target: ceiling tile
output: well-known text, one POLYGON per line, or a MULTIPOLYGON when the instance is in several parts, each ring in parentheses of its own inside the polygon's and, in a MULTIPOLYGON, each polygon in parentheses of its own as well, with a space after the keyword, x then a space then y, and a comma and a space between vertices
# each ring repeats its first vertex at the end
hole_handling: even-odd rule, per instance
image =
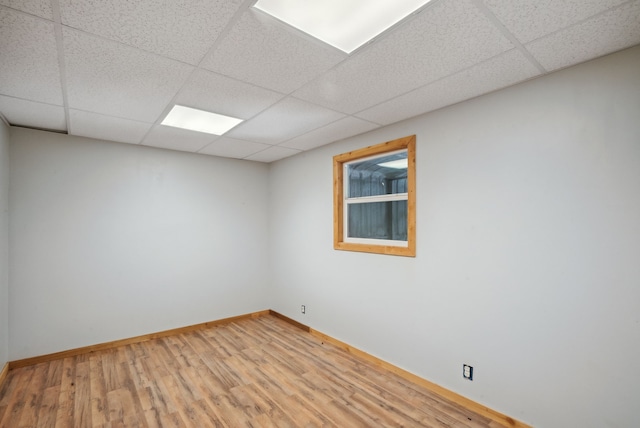
POLYGON ((296 154, 301 153, 301 151, 293 149, 277 146, 273 146, 263 151, 257 153, 253 155, 247 157, 244 159, 255 161, 268 163, 288 157, 292 156, 296 154))
POLYGON ((191 0, 169 1, 154 0, 149 1, 111 0, 60 0, 61 16, 63 24, 111 39, 138 48, 192 64, 200 62, 241 4, 243 0, 191 0))
POLYGON ((233 139, 228 137, 221 137, 203 149, 198 152, 204 154, 218 156, 222 157, 239 158, 241 159, 266 149, 273 146, 265 144, 233 139))
POLYGON ((219 137, 214 135, 198 132, 162 125, 155 125, 151 131, 146 136, 141 144, 149 146, 157 147, 175 150, 191 152, 195 152, 201 149, 219 137))
POLYGON ((178 104, 243 119, 247 119, 253 116, 272 105, 283 97, 281 94, 211 72, 198 69, 180 92, 174 101, 178 104))
POLYGON ((146 136, 144 144, 230 157, 251 158, 267 162, 389 124, 505 87, 538 75, 543 66, 550 70, 566 67, 640 43, 640 0, 435 0, 379 38, 348 55, 250 7, 256 0, 0 0, 0 111, 14 123, 41 128, 51 128, 94 137, 136 143, 146 136), (223 137, 210 137, 156 126, 174 103, 247 119, 223 137))
POLYGON ((69 107, 119 117, 154 123, 194 68, 185 64, 73 30, 65 29, 63 33, 66 64, 67 84, 69 107))
POLYGON ((621 4, 629 0, 538 0, 534 1, 526 0, 483 0, 494 14, 521 43, 526 43, 572 25, 610 8, 621 4))
POLYGON ((67 130, 65 115, 63 107, 14 98, 0 95, 0 112, 8 121, 12 125, 50 130, 63 131, 67 130))
POLYGON ((53 23, 18 12, 0 8, 0 93, 21 98, 53 104, 62 105, 62 93, 53 23))
POLYGON ((518 50, 514 49, 466 70, 445 78, 362 112, 358 113, 359 117, 385 125, 393 123, 489 92, 508 86, 540 74, 539 70, 518 50))
POLYGON ((226 135, 233 138, 270 144, 277 144, 295 137, 344 117, 344 115, 331 110, 292 98, 286 98, 255 117, 239 125, 230 131, 226 135))
POLYGON ((52 20, 51 0, 0 0, 0 5, 3 5, 31 14, 47 19, 52 20))
POLYGON ((304 150, 308 150, 359 134, 372 130, 380 125, 353 117, 347 117, 305 134, 287 141, 278 146, 304 150))
POLYGON ((93 113, 76 110, 69 110, 70 118, 69 133, 73 135, 132 144, 139 144, 143 137, 147 133, 151 126, 150 124, 93 113))
POLYGON ((302 35, 298 32, 288 28, 271 17, 250 8, 221 41, 213 53, 202 62, 201 67, 247 82, 287 94, 311 80, 347 57, 344 53, 302 35))
POLYGON ((524 47, 548 70, 554 70, 572 65, 638 44, 640 40, 640 1, 634 1, 593 18, 582 23, 533 42, 524 47))
POLYGON ((346 113, 352 114, 490 58, 513 47, 510 41, 468 0, 437 2, 430 5, 414 18, 381 40, 370 45, 351 59, 341 64, 320 78, 294 93, 296 97, 333 108, 346 113))

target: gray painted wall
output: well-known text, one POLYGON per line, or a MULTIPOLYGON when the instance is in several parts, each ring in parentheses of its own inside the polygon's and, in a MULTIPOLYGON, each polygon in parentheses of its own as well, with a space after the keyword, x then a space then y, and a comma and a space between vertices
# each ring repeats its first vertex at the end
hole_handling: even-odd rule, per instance
POLYGON ((454 106, 272 164, 270 175, 270 229, 273 309, 456 392, 537 427, 639 427, 640 371, 631 368, 640 357, 640 46, 454 106), (417 134, 417 258, 334 251, 332 245, 332 155, 413 134, 417 134), (462 378, 463 362, 475 367, 473 383, 462 378), (306 305, 306 315, 300 314, 300 304, 306 305))
POLYGON ((266 309, 268 224, 267 217, 268 165, 87 139, 17 128, 11 128, 12 155, 10 215, 11 227, 10 359, 14 360, 213 320, 266 309))
POLYGON ((8 310, 9 292, 9 127, 0 119, 0 371, 9 360, 9 314, 8 310))

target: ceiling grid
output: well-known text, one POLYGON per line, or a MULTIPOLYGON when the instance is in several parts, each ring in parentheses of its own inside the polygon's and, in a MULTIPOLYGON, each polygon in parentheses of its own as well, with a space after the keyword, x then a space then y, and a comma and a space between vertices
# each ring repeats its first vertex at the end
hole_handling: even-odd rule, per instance
POLYGON ((348 55, 254 9, 255 0, 192 0, 131 2, 127 0, 0 0, 0 115, 11 124, 118 142, 263 162, 270 162, 482 95, 563 68, 640 44, 640 0, 433 0, 417 12, 348 55), (245 121, 220 137, 160 125, 174 103, 240 118, 245 121))

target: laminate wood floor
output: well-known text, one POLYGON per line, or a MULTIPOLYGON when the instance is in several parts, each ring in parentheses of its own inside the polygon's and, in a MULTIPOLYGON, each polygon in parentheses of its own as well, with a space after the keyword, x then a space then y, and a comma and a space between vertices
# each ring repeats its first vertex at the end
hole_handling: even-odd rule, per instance
POLYGON ((274 316, 264 316, 117 348, 11 370, 0 391, 0 427, 16 427, 400 427, 498 427, 495 423, 398 376, 350 354, 274 316))

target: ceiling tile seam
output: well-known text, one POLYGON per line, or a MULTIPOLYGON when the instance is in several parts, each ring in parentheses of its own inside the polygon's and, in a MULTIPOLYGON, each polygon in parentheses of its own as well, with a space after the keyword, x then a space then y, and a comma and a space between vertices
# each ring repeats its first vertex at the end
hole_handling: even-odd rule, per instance
MULTIPOLYGON (((423 89, 429 86, 468 71, 491 61, 501 56, 517 50, 518 48, 514 47, 506 51, 501 52, 493 56, 449 74, 443 76, 411 89, 375 104, 369 106, 350 115, 360 120, 364 120, 384 127, 385 125, 357 115, 366 111, 380 106, 384 104, 407 95, 415 91, 423 89)), ((434 110, 431 110, 416 114, 418 116, 434 110)), ((457 101, 451 105, 459 103, 457 101)), ((537 75, 532 78, 538 77, 540 75, 537 75)), ((447 106, 443 106, 438 108, 439 109, 447 106)), ((517 82, 513 84, 520 83, 521 82, 517 82)))
MULTIPOLYGON (((449 104, 440 106, 436 108, 414 116, 392 123, 394 124, 398 123, 402 121, 409 120, 422 115, 430 113, 460 104, 466 103, 492 94, 497 93, 510 87, 520 85, 525 83, 542 77, 545 73, 541 73, 527 78, 510 83, 505 86, 501 86, 492 90, 485 92, 466 98, 452 102, 449 104)), ((513 48, 507 52, 510 52, 517 49, 513 48)), ((556 72, 554 71, 548 73, 556 72)))
POLYGON ((332 107, 327 106, 331 103, 322 104, 298 97, 292 94, 286 97, 289 98, 306 103, 312 105, 319 107, 323 109, 332 111, 333 112, 341 114, 345 116, 351 116, 352 114, 351 112, 338 110, 332 107))
POLYGON ((280 146, 285 148, 289 148, 291 147, 282 146, 282 144, 284 144, 294 139, 299 138, 310 133, 318 130, 325 127, 333 124, 341 120, 345 119, 350 116, 345 116, 337 119, 319 126, 307 131, 303 133, 277 143, 273 146, 280 146))
POLYGON ((63 105, 50 102, 40 101, 35 99, 25 98, 24 97, 11 95, 0 93, 0 96, 8 98, 15 100, 30 102, 59 108, 63 107, 63 105))
MULTIPOLYGON (((325 124, 288 139, 280 142, 273 146, 280 146, 285 148, 294 149, 283 145, 293 140, 304 136, 318 130, 348 118, 351 118, 370 123, 379 127, 384 126, 370 120, 357 117, 353 115, 346 115, 342 117, 325 124)), ((345 137, 338 140, 331 141, 325 144, 330 144, 334 142, 342 140, 351 137, 345 137)), ((294 150, 300 150, 299 148, 294 150)))
POLYGON ((103 113, 90 110, 82 109, 81 108, 69 107, 69 110, 79 111, 80 112, 103 116, 127 121, 140 123, 148 125, 152 125, 155 123, 136 119, 132 119, 128 117, 118 116, 110 114, 103 113))
POLYGON ((332 112, 340 114, 344 116, 349 116, 353 114, 348 112, 347 112, 335 109, 335 108, 315 102, 314 102, 304 99, 297 97, 294 95, 290 95, 286 98, 289 98, 306 103, 307 104, 313 105, 332 112))
MULTIPOLYGON (((256 0, 245 0, 237 10, 231 19, 227 23, 224 29, 220 32, 207 51, 200 59, 197 64, 188 64, 193 68, 181 86, 179 87, 148 131, 143 136, 139 144, 141 144, 153 130, 156 125, 160 125, 162 121, 176 103, 178 96, 187 85, 192 82, 195 75, 198 70, 202 70, 207 72, 216 74, 244 84, 251 84, 220 73, 216 73, 201 66, 204 61, 217 49, 222 40, 226 37, 233 27, 240 19, 242 15, 256 0)), ((196 154, 217 140, 217 138, 196 151, 196 154)), ((266 108, 269 108, 279 102, 278 100, 266 108)), ((256 116, 256 114, 249 119, 242 119, 246 122, 256 116)), ((263 89, 267 89, 252 84, 252 86, 263 89)), ((271 90, 279 94, 281 92, 271 90)))
MULTIPOLYGON (((271 146, 262 149, 256 152, 241 158, 239 159, 246 159, 250 157, 271 149, 272 149, 279 146, 273 145, 269 145, 271 146)), ((298 152, 296 153, 294 154, 298 154, 304 152, 304 150, 297 149, 286 147, 279 147, 282 148, 298 152)), ((269 163, 271 162, 267 162, 265 163, 269 163)))
MULTIPOLYGON (((131 49, 171 61, 177 63, 183 64, 195 68, 196 65, 177 59, 129 44, 125 43, 121 41, 112 39, 102 35, 98 34, 65 24, 60 22, 61 28, 67 29, 85 35, 99 39, 108 43, 112 43, 117 44, 126 48, 131 49)), ((51 0, 52 2, 58 0, 51 0)))
POLYGON ((64 113, 66 130, 69 135, 71 128, 68 97, 67 82, 66 68, 64 50, 61 17, 59 5, 59 0, 51 0, 50 4, 51 4, 54 28, 55 40, 57 51, 57 57, 60 79, 64 113))
MULTIPOLYGON (((222 136, 217 136, 217 138, 206 144, 198 150, 193 153, 204 154, 206 155, 206 153, 201 153, 203 150, 212 145, 216 143, 222 136)), ((234 139, 237 140, 246 142, 250 142, 251 144, 251 141, 239 139, 234 139)))
MULTIPOLYGON (((228 138, 239 141, 269 146, 262 149, 247 155, 247 156, 235 159, 244 159, 250 156, 252 156, 258 153, 276 146, 260 142, 260 143, 244 139, 227 137, 228 138)), ((209 155, 205 153, 200 153, 208 147, 216 143, 219 139, 224 136, 218 136, 218 138, 207 144, 203 147, 192 153, 202 154, 210 156, 216 156, 214 155, 209 155)))
MULTIPOLYGON (((194 151, 178 149, 176 148, 166 147, 148 144, 143 144, 143 142, 136 144, 142 147, 150 147, 158 149, 172 150, 180 152, 197 154, 207 146, 208 146, 213 143, 212 142, 208 142, 204 143, 204 146, 203 146, 197 150, 194 151)), ((212 137, 216 137, 213 134, 212 137)), ((217 137, 214 141, 218 139, 217 137)))
POLYGON ((531 40, 526 43, 526 45, 532 44, 540 40, 550 37, 574 27, 581 25, 591 20, 616 10, 625 7, 639 0, 629 0, 622 3, 604 10, 593 15, 591 15, 581 20, 573 22, 569 25, 561 28, 537 38, 531 40))
POLYGON ((0 10, 4 10, 22 15, 27 16, 31 18, 35 18, 42 21, 49 22, 54 22, 54 21, 25 11, 13 8, 9 6, 5 5, 0 5, 0 10))
POLYGON ((515 48, 519 50, 542 74, 546 74, 548 72, 538 61, 525 47, 506 27, 493 13, 484 3, 482 0, 471 0, 474 4, 485 16, 502 34, 506 38, 513 44, 515 48))
POLYGON ((228 35, 233 28, 241 18, 242 16, 256 0, 245 0, 241 5, 236 11, 232 17, 227 23, 225 27, 220 32, 212 43, 210 47, 195 65, 200 69, 211 71, 202 66, 202 63, 218 48, 220 44, 228 35))
MULTIPOLYGON (((141 124, 149 125, 153 125, 155 123, 134 119, 133 119, 126 117, 117 116, 94 111, 77 108, 70 107, 69 110, 70 112, 71 110, 90 114, 95 115, 103 116, 105 117, 123 120, 130 122, 135 122, 141 124)), ((130 144, 132 143, 128 143, 126 144, 130 144)))

